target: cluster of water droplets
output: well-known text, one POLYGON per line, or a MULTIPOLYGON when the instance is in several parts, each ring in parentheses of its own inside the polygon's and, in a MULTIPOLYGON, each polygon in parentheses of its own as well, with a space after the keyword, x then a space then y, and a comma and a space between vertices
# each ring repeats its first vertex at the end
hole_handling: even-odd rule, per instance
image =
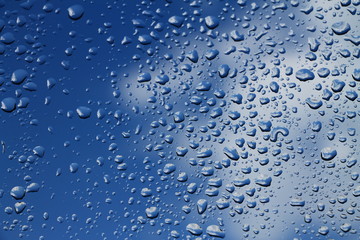
POLYGON ((360 215, 359 201, 360 191, 358 138, 360 129, 359 119, 360 43, 359 26, 360 0, 322 1, 251 1, 247 0, 229 1, 150 0, 138 1, 6 1, 0 1, 0 43, 1 135, 0 201, 2 230, 0 239, 197 239, 359 239, 360 215))

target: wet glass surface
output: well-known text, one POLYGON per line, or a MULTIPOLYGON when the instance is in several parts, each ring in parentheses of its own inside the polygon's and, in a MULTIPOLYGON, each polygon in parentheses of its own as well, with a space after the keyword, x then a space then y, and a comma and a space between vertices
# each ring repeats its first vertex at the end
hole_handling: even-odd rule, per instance
POLYGON ((0 224, 0 240, 121 239, 258 239, 262 240, 359 239, 360 215, 359 140, 360 24, 360 0, 320 1, 267 1, 153 0, 74 1, 66 0, 0 0, 0 130, 0 224))

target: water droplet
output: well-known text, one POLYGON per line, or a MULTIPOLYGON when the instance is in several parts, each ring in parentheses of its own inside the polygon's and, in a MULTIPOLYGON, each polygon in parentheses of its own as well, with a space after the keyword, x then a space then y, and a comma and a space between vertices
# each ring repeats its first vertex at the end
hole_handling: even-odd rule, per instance
POLYGON ((351 28, 349 24, 343 21, 339 21, 339 22, 334 23, 331 27, 334 33, 338 35, 343 35, 347 33, 351 28))
POLYGON ((304 81, 313 80, 315 77, 314 73, 308 69, 301 69, 296 72, 296 78, 300 80, 300 81, 304 81))
POLYGON ((76 4, 71 6, 67 9, 68 13, 68 16, 73 20, 78 20, 82 17, 84 13, 84 9, 82 5, 76 4))

